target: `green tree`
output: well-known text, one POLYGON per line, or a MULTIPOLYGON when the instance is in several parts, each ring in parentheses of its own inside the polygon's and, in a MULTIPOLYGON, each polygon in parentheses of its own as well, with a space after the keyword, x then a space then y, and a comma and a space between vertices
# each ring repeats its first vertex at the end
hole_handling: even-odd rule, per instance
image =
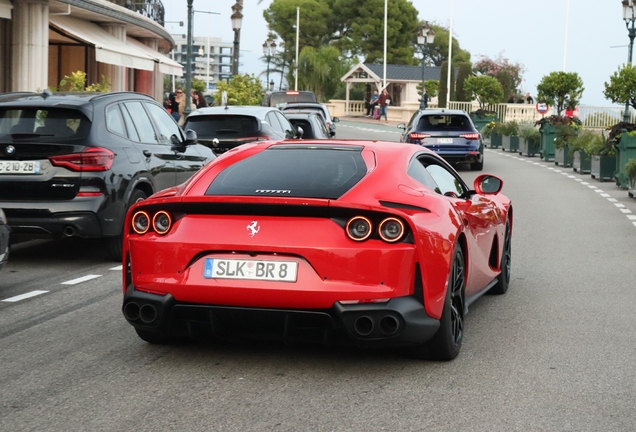
MULTIPOLYGON (((434 65, 440 67, 444 61, 448 61, 449 43, 449 29, 440 25, 432 25, 435 35, 434 42, 428 46, 428 55, 434 65)), ((457 39, 453 37, 452 54, 452 64, 456 65, 457 63, 470 62, 471 56, 469 52, 461 48, 457 39)))
POLYGON ((194 91, 198 91, 203 92, 207 90, 205 81, 197 79, 198 78, 192 78, 191 85, 191 89, 194 91))
POLYGON ((605 87, 604 93, 605 97, 613 102, 622 104, 627 103, 631 106, 636 109, 636 66, 629 64, 621 66, 610 78, 610 81, 604 83, 605 87))
POLYGON ((577 73, 573 72, 569 73, 560 71, 558 72, 553 72, 543 77, 537 88, 537 102, 542 103, 546 103, 555 107, 557 111, 557 115, 561 116, 564 109, 576 107, 579 103, 584 89, 582 80, 577 73))
POLYGON ((269 7, 262 12, 271 32, 279 36, 285 48, 291 51, 295 50, 296 36, 297 7, 300 7, 300 23, 299 48, 310 46, 316 48, 330 42, 333 32, 330 25, 334 20, 333 13, 329 3, 333 1, 307 0, 273 0, 269 7))
POLYGON ((503 89, 499 81, 493 77, 485 75, 479 76, 469 76, 464 82, 464 91, 472 98, 470 99, 476 98, 481 109, 485 109, 487 105, 499 103, 503 96, 503 89))
MULTIPOLYGON (((439 86, 439 90, 438 107, 447 107, 447 90, 449 85, 447 81, 448 75, 448 62, 444 61, 441 66, 440 79, 439 86)), ((453 78, 453 74, 451 74, 450 91, 450 100, 453 101, 455 97, 455 82, 453 78)))
POLYGON ((479 61, 473 65, 473 70, 478 73, 496 78, 500 83, 504 92, 500 102, 505 102, 510 95, 519 93, 519 88, 523 80, 523 74, 526 68, 520 63, 512 63, 500 54, 494 59, 485 56, 481 56, 479 61))
POLYGON ((340 56, 340 51, 333 46, 323 46, 317 49, 310 47, 303 48, 299 55, 299 64, 298 77, 299 89, 313 91, 319 100, 325 101, 334 96, 340 82, 340 78, 349 70, 350 66, 349 62, 344 63, 339 60, 340 56))
POLYGON ((472 76, 472 65, 470 62, 458 63, 458 73, 456 82, 455 99, 457 101, 462 101, 467 102, 472 100, 471 95, 465 91, 464 84, 465 86, 465 81, 468 77, 472 76))
POLYGON ((227 101, 228 105, 258 105, 262 102, 263 92, 261 82, 255 75, 239 74, 231 76, 229 83, 223 82, 219 82, 217 86, 217 90, 214 97, 219 105, 222 100, 222 93, 227 90, 227 101))
MULTIPOLYGON (((437 97, 439 89, 439 84, 440 84, 439 80, 426 80, 424 84, 425 84, 429 98, 437 97)), ((417 94, 421 96, 422 92, 422 84, 420 83, 416 86, 417 90, 417 94)))

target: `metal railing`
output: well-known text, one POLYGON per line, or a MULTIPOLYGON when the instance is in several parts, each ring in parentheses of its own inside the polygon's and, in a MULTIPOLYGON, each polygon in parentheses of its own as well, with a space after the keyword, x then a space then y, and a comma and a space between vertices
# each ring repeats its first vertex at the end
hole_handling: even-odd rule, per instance
POLYGON ((118 5, 139 13, 144 16, 149 18, 161 25, 164 26, 164 21, 165 9, 162 2, 159 0, 107 0, 118 5))

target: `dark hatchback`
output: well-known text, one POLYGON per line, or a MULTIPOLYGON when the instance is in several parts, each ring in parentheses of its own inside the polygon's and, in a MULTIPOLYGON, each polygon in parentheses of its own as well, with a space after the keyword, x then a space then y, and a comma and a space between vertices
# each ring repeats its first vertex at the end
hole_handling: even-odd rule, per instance
POLYGON ((472 170, 482 170, 484 159, 484 147, 481 135, 474 126, 470 118, 465 112, 460 110, 427 109, 416 112, 409 121, 408 125, 402 124, 397 126, 405 131, 400 138, 402 142, 417 144, 426 147, 435 152, 449 162, 454 164, 469 163, 472 170))
POLYGON ((74 236, 85 238, 106 238, 112 257, 119 260, 121 253, 121 238, 126 211, 129 206, 161 190, 182 183, 215 156, 209 149, 196 143, 196 134, 189 132, 185 134, 166 110, 149 96, 133 92, 110 93, 53 93, 47 91, 40 93, 12 93, 0 95, 0 206, 5 212, 13 237, 23 239, 74 236))
POLYGON ((229 106, 225 107, 213 107, 201 108, 191 113, 187 118, 184 125, 185 130, 194 130, 197 134, 199 143, 207 146, 219 154, 245 143, 257 141, 290 139, 297 137, 297 131, 285 116, 277 108, 254 106, 229 106))
POLYGON ((287 118, 296 129, 301 128, 303 132, 301 138, 306 139, 327 139, 331 138, 331 134, 322 116, 314 112, 300 112, 284 113, 287 118))

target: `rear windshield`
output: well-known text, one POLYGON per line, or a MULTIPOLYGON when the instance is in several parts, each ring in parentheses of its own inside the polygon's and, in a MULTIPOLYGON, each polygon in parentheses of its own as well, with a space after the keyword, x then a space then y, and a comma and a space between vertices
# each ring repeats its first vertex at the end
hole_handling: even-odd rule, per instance
POLYGON ((317 103, 316 97, 313 93, 309 92, 295 92, 291 93, 274 93, 270 95, 269 106, 279 106, 277 105, 293 102, 300 102, 317 103))
POLYGON ((261 152, 229 167, 221 172, 213 181, 206 192, 207 195, 273 196, 337 199, 349 190, 365 176, 367 169, 361 154, 362 147, 335 148, 331 146, 320 147, 276 146, 261 152))
POLYGON ((241 115, 202 115, 200 116, 192 116, 187 119, 184 129, 191 129, 195 131, 199 137, 203 138, 208 137, 238 137, 252 135, 259 131, 259 120, 253 116, 241 115))
POLYGON ((467 116, 461 115, 425 115, 420 118, 418 125, 417 130, 424 131, 455 130, 473 130, 470 120, 467 116))
POLYGON ((325 113, 321 108, 315 107, 296 107, 292 106, 288 106, 283 109, 284 114, 285 113, 297 113, 304 112, 302 113, 311 112, 316 113, 320 115, 324 120, 325 118, 325 113))
POLYGON ((56 141, 85 138, 89 134, 91 123, 79 110, 60 108, 30 108, 0 108, 0 141, 19 141, 24 139, 46 141, 56 141))

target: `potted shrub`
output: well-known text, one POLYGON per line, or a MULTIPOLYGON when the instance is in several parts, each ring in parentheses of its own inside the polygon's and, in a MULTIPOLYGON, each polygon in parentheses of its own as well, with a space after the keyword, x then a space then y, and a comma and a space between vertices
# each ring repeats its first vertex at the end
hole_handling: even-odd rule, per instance
POLYGON ((629 159, 625 166, 625 173, 627 174, 629 182, 629 196, 633 198, 636 191, 636 159, 629 159))
POLYGON ((479 130, 484 140, 484 145, 488 147, 490 147, 491 139, 491 135, 496 125, 496 123, 494 120, 487 123, 479 130))
POLYGON ((534 156, 538 153, 539 149, 540 139, 540 133, 538 129, 534 127, 531 123, 525 122, 519 124, 518 128, 519 132, 519 154, 524 155, 530 157, 534 156))
POLYGON ((518 151, 519 143, 519 137, 518 122, 514 121, 505 122, 502 126, 502 150, 507 150, 513 152, 518 151))
POLYGON ((498 148, 502 146, 502 137, 506 130, 505 124, 500 122, 496 122, 491 132, 490 139, 490 148, 498 148))
POLYGON ((476 112, 471 112, 470 116, 477 130, 481 130, 486 124, 492 121, 498 121, 499 119, 497 112, 486 109, 488 105, 493 105, 499 103, 503 97, 503 89, 498 80, 490 76, 482 75, 480 76, 470 76, 464 80, 464 91, 472 100, 476 99, 479 104, 479 108, 476 112))
POLYGON ((636 158, 636 124, 625 122, 621 122, 611 127, 610 130, 608 141, 616 150, 616 167, 615 176, 616 184, 623 189, 628 189, 629 185, 629 179, 625 169, 627 162, 631 159, 636 158))
POLYGON ((587 149, 594 140, 600 140, 601 137, 594 131, 588 129, 584 129, 579 132, 580 133, 569 142, 570 153, 572 156, 572 166, 574 171, 583 174, 590 173, 591 167, 591 156, 587 153, 587 149))
POLYGON ((537 101, 540 103, 545 103, 554 107, 558 114, 539 120, 536 124, 540 126, 541 138, 541 158, 547 161, 553 160, 555 153, 554 141, 558 137, 559 133, 556 127, 560 125, 567 125, 571 124, 571 118, 562 116, 563 111, 567 108, 572 109, 578 105, 584 89, 582 80, 577 73, 573 72, 569 73, 565 72, 553 72, 548 75, 543 77, 537 88, 537 101))
POLYGON ((614 178, 616 167, 616 151, 614 145, 608 140, 606 140, 604 135, 596 135, 586 143, 585 151, 591 158, 590 173, 591 177, 599 181, 603 182, 607 180, 613 180, 614 178))
POLYGON ((568 124, 562 124, 557 126, 556 129, 557 136, 554 140, 555 155, 554 159, 556 165, 560 165, 564 167, 568 167, 572 166, 573 155, 573 151, 571 147, 571 143, 577 136, 581 128, 581 122, 575 118, 570 118, 571 122, 568 124))

